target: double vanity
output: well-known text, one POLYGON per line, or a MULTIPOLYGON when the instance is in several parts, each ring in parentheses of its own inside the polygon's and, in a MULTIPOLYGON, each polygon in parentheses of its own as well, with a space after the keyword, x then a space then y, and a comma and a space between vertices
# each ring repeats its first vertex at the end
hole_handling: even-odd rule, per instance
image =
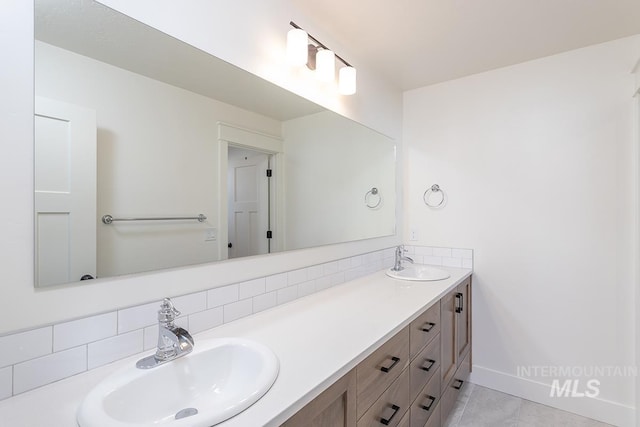
MULTIPOLYGON (((204 418, 209 408, 197 399, 199 392, 188 395, 186 390, 205 389, 225 392, 223 374, 211 385, 202 379, 225 372, 240 384, 260 382, 262 374, 275 368, 277 377, 269 389, 249 407, 218 425, 226 427, 245 426, 342 426, 440 426, 450 411, 471 368, 471 270, 442 267, 450 277, 435 281, 410 281, 391 278, 381 271, 224 325, 196 335, 194 352, 145 371, 159 373, 125 391, 112 384, 122 395, 119 403, 113 398, 111 409, 137 417, 121 424, 129 426, 146 425, 145 417, 155 418, 154 408, 168 408, 158 425, 188 426, 207 425, 204 418), (224 352, 214 352, 216 344, 236 352, 237 357, 225 357, 224 352), (175 408, 170 408, 168 396, 175 396, 175 408), (251 375, 242 375, 245 368, 251 375)), ((138 355, 14 397, 0 406, 0 416, 15 427, 39 425, 76 426, 76 416, 81 403, 102 386, 125 373, 144 376, 135 372, 138 355)), ((91 416, 83 420, 90 426, 91 416)))

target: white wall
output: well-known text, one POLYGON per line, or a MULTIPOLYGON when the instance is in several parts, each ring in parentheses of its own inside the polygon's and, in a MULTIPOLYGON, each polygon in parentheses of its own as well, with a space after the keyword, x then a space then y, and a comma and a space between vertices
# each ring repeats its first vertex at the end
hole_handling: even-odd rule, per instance
MULTIPOLYGON (((325 262, 391 246, 399 242, 399 237, 383 238, 286 253, 142 275, 93 281, 84 284, 38 291, 33 286, 33 2, 21 0, 7 0, 0 3, 0 53, 6 66, 0 67, 0 127, 2 154, 0 158, 0 187, 3 197, 3 208, 0 220, 0 259, 2 270, 0 289, 1 334, 152 301, 165 296, 178 295, 325 262)), ((359 94, 346 98, 311 84, 307 74, 290 80, 286 75, 292 72, 284 67, 284 48, 289 19, 297 17, 293 0, 266 2, 255 0, 241 2, 225 1, 196 1, 187 3, 173 0, 121 2, 120 6, 135 9, 135 18, 152 25, 171 28, 171 35, 181 38, 243 68, 276 82, 289 82, 300 94, 325 99, 324 104, 399 140, 401 134, 402 97, 400 92, 377 77, 373 71, 359 62, 357 56, 337 44, 333 47, 359 67, 359 94)), ((331 45, 332 40, 321 30, 322 26, 309 21, 308 30, 331 45)))
POLYGON ((331 112, 327 111, 283 122, 282 129, 285 157, 285 246, 286 250, 303 248, 312 245, 324 245, 338 241, 346 241, 395 234, 395 148, 392 140, 331 112), (369 205, 381 204, 374 209, 365 206, 365 195, 373 186, 379 189, 378 195, 369 199, 369 205), (314 133, 307 132, 308 128, 322 130, 314 133))
POLYGON ((549 398, 551 376, 517 378, 517 366, 634 366, 634 304, 633 265, 638 254, 633 251, 634 220, 633 215, 637 183, 633 180, 639 164, 633 154, 633 79, 630 72, 640 51, 640 35, 407 92, 404 97, 405 173, 405 219, 408 229, 418 230, 421 244, 474 248, 474 382, 622 425, 631 425, 634 379, 629 377, 603 377, 598 398, 549 398), (447 192, 448 204, 441 210, 428 209, 422 202, 423 191, 435 182, 447 192))

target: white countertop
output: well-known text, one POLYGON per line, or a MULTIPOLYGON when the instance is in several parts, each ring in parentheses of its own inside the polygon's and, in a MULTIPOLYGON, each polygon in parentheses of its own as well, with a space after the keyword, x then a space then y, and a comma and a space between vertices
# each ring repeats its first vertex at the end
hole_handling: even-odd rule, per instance
MULTIPOLYGON (((391 279, 381 271, 296 300, 260 313, 220 326, 194 336, 196 347, 200 340, 229 336, 242 337, 260 342, 271 348, 280 360, 280 372, 273 386, 259 401, 243 412, 218 425, 222 427, 255 426, 278 426, 370 354, 381 344, 400 330, 472 273, 467 269, 439 267, 452 273, 449 279, 432 282, 413 282, 391 279)), ((59 427, 76 427, 76 411, 87 392, 108 375, 124 366, 141 358, 140 354, 4 400, 0 402, 0 419, 3 426, 20 427, 54 426, 59 427)))

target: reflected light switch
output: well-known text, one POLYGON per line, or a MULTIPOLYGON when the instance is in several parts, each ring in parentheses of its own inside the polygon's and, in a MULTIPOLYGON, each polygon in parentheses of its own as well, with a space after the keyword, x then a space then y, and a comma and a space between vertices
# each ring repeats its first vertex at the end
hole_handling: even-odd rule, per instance
POLYGON ((205 241, 215 241, 217 237, 217 229, 215 228, 208 228, 206 229, 205 230, 205 241))

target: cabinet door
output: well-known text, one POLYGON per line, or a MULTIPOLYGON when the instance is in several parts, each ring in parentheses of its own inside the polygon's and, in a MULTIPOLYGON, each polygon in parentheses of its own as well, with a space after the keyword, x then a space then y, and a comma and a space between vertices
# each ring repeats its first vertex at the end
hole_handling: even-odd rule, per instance
POLYGON ((471 278, 469 278, 457 287, 456 296, 456 305, 455 309, 456 313, 456 330, 457 360, 459 361, 463 360, 470 350, 471 345, 471 278))
POLYGON ((356 375, 354 369, 335 383, 294 415, 281 426, 286 427, 323 427, 327 426, 338 427, 356 427, 356 375))
POLYGON ((441 384, 443 389, 445 388, 453 376, 456 370, 457 358, 456 339, 455 332, 456 314, 455 310, 456 304, 456 300, 455 296, 457 292, 456 288, 443 297, 441 301, 441 320, 440 324, 441 330, 440 334, 441 346, 441 358, 440 362, 442 379, 441 384))

